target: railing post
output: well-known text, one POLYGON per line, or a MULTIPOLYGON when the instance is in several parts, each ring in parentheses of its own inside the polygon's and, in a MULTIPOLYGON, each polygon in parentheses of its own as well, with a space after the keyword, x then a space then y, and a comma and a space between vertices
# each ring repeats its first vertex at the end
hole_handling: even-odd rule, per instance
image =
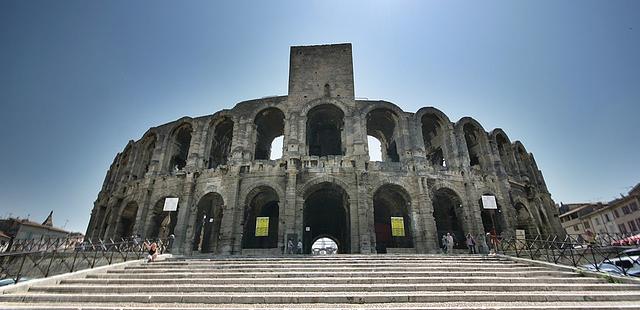
POLYGON ((26 255, 28 254, 23 254, 22 262, 21 263, 14 283, 18 283, 21 277, 22 271, 26 258, 26 255))
MULTIPOLYGON (((56 250, 54 250, 53 252, 52 250, 52 255, 51 257, 44 276, 45 278, 48 277, 52 263, 55 258, 56 250)), ((46 256, 46 251, 45 254, 46 256)))
POLYGON ((71 265, 70 272, 73 272, 73 268, 74 269, 78 254, 79 250, 74 248, 74 258, 71 265))

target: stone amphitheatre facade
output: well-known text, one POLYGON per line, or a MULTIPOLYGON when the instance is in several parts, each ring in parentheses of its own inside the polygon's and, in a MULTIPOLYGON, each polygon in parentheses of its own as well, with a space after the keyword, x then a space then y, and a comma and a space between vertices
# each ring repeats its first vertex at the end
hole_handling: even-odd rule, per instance
POLYGON ((495 129, 488 132, 474 119, 466 117, 454 122, 435 107, 425 107, 414 113, 406 112, 391 102, 355 99, 351 44, 332 45, 291 47, 288 95, 241 102, 231 109, 196 118, 187 117, 149 129, 139 141, 132 141, 115 157, 93 208, 87 231, 88 238, 127 238, 136 234, 148 238, 164 238, 174 233, 173 253, 197 253, 270 255, 287 253, 287 240, 301 240, 306 254, 317 238, 326 237, 335 240, 341 253, 428 253, 438 251, 441 235, 451 231, 462 247, 464 235, 471 232, 477 239, 493 228, 505 237, 514 235, 516 229, 524 230, 528 236, 562 234, 556 208, 532 154, 519 141, 511 142, 503 130, 495 129), (367 136, 380 140, 382 161, 370 161, 367 136), (272 141, 283 136, 282 158, 270 160, 272 141), (483 210, 481 195, 495 195, 499 210, 483 210), (162 211, 166 197, 179 197, 177 212, 162 211), (256 237, 256 220, 268 217, 266 236, 256 237), (391 217, 404 226, 404 234, 392 232, 391 217))

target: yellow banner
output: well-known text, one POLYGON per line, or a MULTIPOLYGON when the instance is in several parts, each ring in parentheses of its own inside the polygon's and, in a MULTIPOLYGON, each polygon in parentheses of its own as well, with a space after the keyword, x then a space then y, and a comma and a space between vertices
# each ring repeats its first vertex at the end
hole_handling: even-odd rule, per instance
POLYGON ((397 237, 404 237, 405 235, 404 225, 404 221, 403 217, 391 217, 392 236, 397 237))
POLYGON ((269 230, 269 217, 256 217, 256 223, 255 236, 257 237, 261 237, 268 236, 269 230))

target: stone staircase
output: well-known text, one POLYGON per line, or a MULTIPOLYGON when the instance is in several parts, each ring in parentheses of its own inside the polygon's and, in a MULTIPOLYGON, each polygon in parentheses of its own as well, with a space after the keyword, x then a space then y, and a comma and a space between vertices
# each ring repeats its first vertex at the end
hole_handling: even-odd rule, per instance
POLYGON ((257 309, 640 309, 640 284, 609 284, 605 279, 585 277, 577 273, 560 271, 518 263, 504 258, 470 255, 443 256, 439 255, 339 255, 322 257, 226 258, 177 258, 151 263, 141 263, 110 269, 103 273, 91 273, 82 278, 63 279, 57 285, 34 285, 27 292, 0 295, 0 309, 257 309))

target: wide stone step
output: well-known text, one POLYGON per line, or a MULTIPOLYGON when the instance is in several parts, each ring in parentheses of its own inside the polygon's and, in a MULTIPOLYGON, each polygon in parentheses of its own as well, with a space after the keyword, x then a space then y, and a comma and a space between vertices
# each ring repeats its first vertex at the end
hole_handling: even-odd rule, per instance
POLYGON ((205 293, 226 292, 253 293, 266 292, 354 292, 405 292, 409 294, 413 291, 429 291, 434 292, 459 291, 487 291, 494 292, 498 291, 511 292, 552 291, 625 291, 631 291, 640 290, 640 286, 634 285, 583 284, 513 283, 504 284, 490 283, 457 283, 443 284, 439 283, 423 284, 344 284, 340 285, 334 284, 305 284, 257 285, 253 284, 237 285, 184 285, 180 286, 168 285, 162 285, 154 283, 148 283, 144 285, 126 285, 120 286, 100 285, 90 286, 74 285, 40 286, 31 288, 29 292, 62 293, 91 294, 100 293, 153 293, 160 292, 183 293, 192 293, 201 292, 205 293))
POLYGON ((463 266, 509 267, 525 267, 530 265, 512 262, 457 262, 454 264, 446 262, 431 263, 419 262, 386 262, 358 263, 345 263, 341 262, 331 263, 295 263, 291 262, 275 263, 248 263, 244 264, 230 263, 221 264, 213 262, 209 263, 200 262, 196 263, 176 263, 154 262, 133 266, 128 266, 124 269, 141 269, 164 268, 254 268, 285 268, 308 267, 318 266, 339 268, 344 267, 384 267, 393 266, 397 267, 444 266, 448 265, 463 266))
MULTIPOLYGON (((464 277, 365 277, 357 278, 347 277, 343 278, 335 277, 329 278, 325 277, 307 278, 209 278, 200 279, 188 278, 179 279, 167 277, 154 279, 153 283, 160 285, 183 285, 188 284, 215 285, 232 284, 230 285, 249 284, 260 284, 264 285, 269 284, 277 285, 282 284, 295 284, 299 285, 306 284, 369 284, 402 283, 406 284, 423 283, 483 283, 487 284, 496 283, 547 283, 551 284, 564 283, 607 283, 604 279, 585 277, 481 277, 462 276, 464 277)), ((148 284, 150 280, 146 279, 116 278, 116 279, 94 278, 82 278, 78 279, 70 279, 62 280, 60 284, 107 285, 133 285, 148 284)))
POLYGON ((280 303, 284 304, 307 303, 345 303, 350 304, 359 303, 420 302, 504 302, 589 301, 636 301, 640 305, 640 291, 607 291, 603 292, 585 291, 559 291, 551 292, 547 291, 527 292, 492 292, 488 294, 484 291, 448 292, 419 291, 411 292, 339 292, 271 293, 267 292, 257 293, 230 293, 218 292, 214 294, 199 293, 167 293, 163 292, 150 294, 52 294, 44 293, 6 294, 0 296, 0 302, 59 302, 63 303, 80 302, 141 303, 217 303, 240 304, 261 304, 280 303))
POLYGON ((178 273, 198 273, 215 271, 221 273, 254 272, 252 273, 263 272, 276 272, 280 271, 293 272, 342 272, 346 271, 353 272, 383 272, 387 271, 391 272, 418 271, 441 271, 445 272, 462 271, 471 273, 476 272, 498 272, 505 271, 524 272, 546 270, 546 268, 540 267, 498 267, 476 266, 430 266, 398 267, 389 266, 379 267, 340 267, 308 266, 310 267, 268 268, 168 268, 131 269, 127 268, 123 269, 109 270, 108 273, 125 273, 129 274, 150 273, 165 273, 169 274, 178 273))
POLYGON ((362 263, 391 262, 397 263, 404 262, 424 262, 428 263, 441 262, 512 262, 506 259, 497 257, 477 256, 465 257, 455 256, 409 257, 382 256, 378 258, 367 257, 357 258, 336 256, 325 258, 320 258, 312 256, 300 256, 302 257, 286 258, 221 258, 199 259, 186 258, 182 259, 176 258, 164 260, 157 263, 165 263, 169 264, 176 263, 214 263, 218 264, 233 263, 237 264, 248 263, 302 263, 362 263))
MULTIPOLYGON (((517 271, 508 271, 492 272, 478 271, 471 273, 467 272, 453 271, 449 272, 433 270, 434 271, 405 271, 401 272, 389 271, 368 272, 364 271, 344 271, 322 272, 287 272, 283 271, 277 272, 213 272, 209 271, 203 272, 193 272, 171 273, 171 276, 175 278, 190 278, 194 279, 211 278, 235 278, 239 277, 258 278, 303 278, 326 277, 370 277, 374 275, 378 277, 444 277, 448 276, 455 277, 471 276, 516 277, 538 277, 542 276, 563 277, 573 277, 578 276, 574 273, 545 270, 536 270, 523 272, 517 271)), ((120 278, 158 279, 167 277, 167 273, 125 273, 109 272, 102 274, 93 274, 87 275, 87 278, 105 278, 107 279, 120 278)))
MULTIPOLYGON (((280 310, 284 309, 293 310, 304 310, 363 309, 408 310, 478 310, 482 309, 519 310, 548 310, 552 309, 573 310, 593 310, 638 309, 637 302, 604 301, 606 302, 590 301, 574 301, 570 302, 485 302, 481 303, 473 302, 419 303, 381 303, 359 304, 250 304, 195 304, 157 303, 126 303, 126 309, 149 310, 189 309, 194 310, 223 309, 246 310, 280 310)), ((13 303, 0 304, 0 309, 23 310, 105 310, 120 310, 124 308, 122 304, 106 302, 102 303, 65 303, 64 305, 56 303, 39 303, 33 304, 13 303)))

